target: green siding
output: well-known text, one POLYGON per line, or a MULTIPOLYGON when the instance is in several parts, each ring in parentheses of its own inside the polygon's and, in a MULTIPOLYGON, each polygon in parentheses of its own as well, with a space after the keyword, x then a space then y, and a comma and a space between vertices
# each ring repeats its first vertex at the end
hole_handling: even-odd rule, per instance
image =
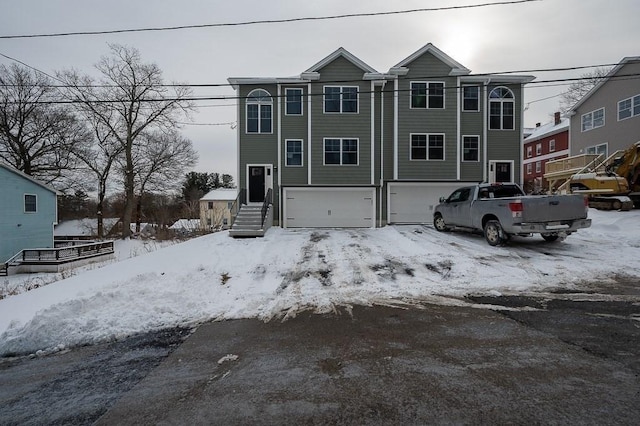
POLYGON ((420 180, 424 179, 441 180, 456 179, 457 165, 457 115, 458 101, 457 78, 448 76, 451 69, 431 54, 427 53, 415 60, 407 66, 409 73, 399 79, 398 94, 398 178, 402 180, 420 180), (445 160, 410 160, 410 135, 416 133, 436 133, 445 135, 445 160), (410 109, 411 91, 411 82, 444 82, 445 95, 444 109, 410 109))
POLYGON ((495 160, 514 160, 514 165, 513 175, 515 183, 520 183, 522 155, 521 150, 522 145, 521 138, 521 130, 522 122, 521 118, 522 104, 522 90, 520 85, 506 84, 501 84, 495 83, 487 88, 487 96, 494 87, 502 86, 509 88, 514 93, 515 99, 514 112, 515 110, 515 117, 514 130, 487 130, 487 153, 488 161, 495 160))
POLYGON ((0 186, 3 200, 0 204, 0 262, 6 261, 21 250, 29 248, 53 248, 53 227, 57 217, 56 212, 57 206, 55 193, 41 186, 10 170, 0 167, 0 186), (24 213, 24 194, 37 195, 37 211, 33 213, 24 213))
POLYGON ((280 108, 281 114, 281 164, 279 165, 281 174, 281 184, 285 186, 288 185, 307 185, 308 177, 308 113, 307 94, 308 88, 306 84, 304 85, 283 85, 281 88, 280 108), (286 98, 285 96, 287 88, 295 88, 303 90, 303 98, 302 115, 285 115, 286 107, 286 98), (295 139, 303 141, 303 166, 286 166, 286 140, 295 139))
POLYGON ((311 140, 312 160, 311 181, 312 185, 348 185, 371 184, 371 82, 362 80, 364 71, 354 65, 346 59, 340 57, 335 60, 320 70, 321 80, 312 84, 312 117, 311 140), (324 113, 323 92, 323 86, 355 86, 359 87, 358 108, 358 113, 324 113), (358 138, 358 165, 324 165, 324 138, 358 138))

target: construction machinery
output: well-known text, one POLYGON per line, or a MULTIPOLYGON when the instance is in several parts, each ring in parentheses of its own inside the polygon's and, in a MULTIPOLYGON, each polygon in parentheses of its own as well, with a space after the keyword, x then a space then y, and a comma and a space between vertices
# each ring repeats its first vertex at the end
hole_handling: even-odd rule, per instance
POLYGON ((550 189, 561 180, 565 181, 556 189, 561 192, 566 191, 573 193, 588 195, 590 207, 605 210, 630 210, 635 207, 640 209, 640 140, 624 150, 618 151, 602 161, 603 155, 589 154, 565 158, 547 163, 545 177, 550 182, 550 189))

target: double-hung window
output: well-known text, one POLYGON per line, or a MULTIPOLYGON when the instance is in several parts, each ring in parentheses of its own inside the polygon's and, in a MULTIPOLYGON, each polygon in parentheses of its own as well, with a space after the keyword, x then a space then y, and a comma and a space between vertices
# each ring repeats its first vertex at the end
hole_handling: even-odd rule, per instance
POLYGON ((286 88, 285 91, 285 115, 303 115, 302 97, 303 99, 303 90, 299 88, 286 88))
POLYGON ((286 166, 303 166, 303 140, 286 140, 286 166))
POLYGON ((444 160, 444 134, 411 134, 410 143, 411 143, 410 150, 410 160, 444 160))
POLYGON ((358 139, 350 139, 326 138, 324 141, 324 165, 358 165, 358 139))
POLYGON ((440 82, 410 82, 411 90, 411 98, 410 107, 413 109, 444 109, 444 83, 440 82))
POLYGON ((255 89, 247 96, 246 103, 246 109, 247 133, 272 133, 272 111, 273 101, 269 93, 262 89, 255 89))
POLYGON ((533 157, 532 156, 532 146, 530 145, 528 146, 527 147, 527 158, 533 157))
POLYGON ((24 212, 27 213, 36 213, 37 211, 37 196, 32 194, 24 194, 24 212))
POLYGON ((515 104, 513 92, 509 89, 505 87, 497 87, 490 92, 489 97, 489 129, 494 130, 513 130, 515 125, 515 118, 514 114, 515 108, 514 104, 515 104))
POLYGON ((550 141, 549 139, 549 152, 555 152, 556 148, 556 146, 555 139, 551 139, 550 141))
POLYGON ((324 113, 358 113, 358 87, 354 86, 324 86, 324 113))
POLYGON ((640 115, 640 95, 635 96, 618 102, 618 121, 622 120, 636 116, 640 115))
POLYGON ((462 86, 463 105, 462 110, 469 112, 475 112, 479 111, 479 86, 462 86))
POLYGON ((536 156, 538 156, 542 154, 542 143, 537 143, 536 146, 536 156))
POLYGON ((581 120, 581 125, 582 133, 594 129, 605 126, 605 120, 604 116, 605 112, 604 108, 601 108, 582 115, 581 120))
POLYGON ((463 136, 463 161, 474 162, 479 161, 479 136, 463 136))

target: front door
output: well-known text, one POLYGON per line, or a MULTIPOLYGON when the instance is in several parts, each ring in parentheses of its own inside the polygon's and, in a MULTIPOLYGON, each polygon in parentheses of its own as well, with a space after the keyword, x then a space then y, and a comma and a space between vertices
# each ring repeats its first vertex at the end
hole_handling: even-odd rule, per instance
POLYGON ((503 161, 505 162, 497 161, 490 161, 490 183, 499 182, 513 182, 512 169, 513 164, 509 161, 503 161))
POLYGON ((249 197, 249 202, 254 202, 258 203, 264 201, 266 190, 265 191, 266 179, 266 166, 248 166, 248 173, 249 176, 248 181, 249 197))

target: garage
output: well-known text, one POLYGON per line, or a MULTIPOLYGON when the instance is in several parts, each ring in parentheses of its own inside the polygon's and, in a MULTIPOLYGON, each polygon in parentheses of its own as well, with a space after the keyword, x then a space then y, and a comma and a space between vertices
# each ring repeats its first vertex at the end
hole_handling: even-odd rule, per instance
POLYGON ((320 227, 363 227, 368 228, 375 227, 375 188, 317 188, 283 188, 283 208, 284 228, 290 228, 303 227, 307 228, 320 227))
POLYGON ((472 183, 466 182, 416 182, 412 183, 408 182, 387 183, 388 214, 387 223, 432 223, 433 208, 439 203, 439 198, 443 196, 447 196, 459 187, 467 185, 472 183))

